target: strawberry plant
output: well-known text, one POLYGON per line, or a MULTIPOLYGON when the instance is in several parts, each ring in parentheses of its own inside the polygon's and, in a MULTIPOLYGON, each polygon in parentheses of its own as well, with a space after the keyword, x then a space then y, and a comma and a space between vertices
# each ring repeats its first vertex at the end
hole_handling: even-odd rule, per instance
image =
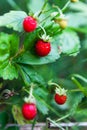
MULTIPOLYGON (((3 123, 0 121, 2 130, 8 122, 15 123, 23 125, 31 123, 32 125, 35 121, 39 120, 40 116, 43 115, 43 119, 49 116, 49 114, 53 115, 53 114, 61 120, 61 112, 57 112, 59 108, 63 109, 63 103, 65 106, 64 110, 69 108, 69 101, 72 93, 76 94, 78 90, 74 88, 70 88, 65 85, 62 87, 59 80, 50 76, 50 72, 51 73, 57 72, 58 68, 62 68, 67 60, 62 63, 62 58, 66 56, 70 60, 78 56, 79 53, 82 46, 81 45, 80 33, 86 34, 87 32, 84 26, 82 25, 86 25, 85 15, 87 16, 85 13, 84 17, 80 12, 78 17, 79 5, 77 9, 75 6, 81 4, 78 0, 70 0, 66 2, 61 2, 59 6, 55 0, 55 2, 51 1, 44 0, 44 1, 39 0, 41 4, 36 10, 36 4, 37 4, 35 0, 26 2, 29 7, 28 11, 19 10, 18 6, 14 6, 15 4, 10 3, 14 8, 17 7, 18 9, 12 10, 1 15, 0 16, 0 30, 1 28, 0 37, 0 81, 1 79, 0 88, 0 92, 1 90, 0 96, 1 114, 5 115, 5 118, 8 118, 7 122, 3 123), (80 23, 78 20, 82 15, 83 19, 80 23), (78 16, 75 22, 74 16, 78 16), (51 79, 58 83, 58 84, 51 81, 51 79), (53 69, 52 65, 57 65, 53 69), (9 117, 8 113, 11 113, 9 117), (73 13, 70 12, 72 9, 73 13), (76 9, 78 12, 75 13, 76 9)), ((74 97, 79 100, 73 105, 70 104, 72 108, 67 115, 63 119, 73 115, 75 110, 84 97, 84 95, 87 96, 84 88, 75 78, 85 79, 77 75, 73 75, 72 81, 77 85, 80 93, 80 97, 79 95, 77 98, 75 94, 74 97)), ((68 72, 67 68, 64 72, 68 72)), ((61 69, 61 76, 63 71, 61 69)), ((70 79, 69 83, 70 82, 72 84, 70 79)))

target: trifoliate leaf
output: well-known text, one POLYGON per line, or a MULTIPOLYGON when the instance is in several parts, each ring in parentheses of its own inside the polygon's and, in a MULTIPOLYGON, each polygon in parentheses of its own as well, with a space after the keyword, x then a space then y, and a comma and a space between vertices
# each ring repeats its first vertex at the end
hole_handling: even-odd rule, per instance
POLYGON ((22 25, 23 19, 28 15, 23 11, 11 11, 7 13, 2 16, 0 16, 0 26, 5 26, 9 28, 13 28, 13 30, 21 32, 22 30, 23 32, 23 28, 22 25))

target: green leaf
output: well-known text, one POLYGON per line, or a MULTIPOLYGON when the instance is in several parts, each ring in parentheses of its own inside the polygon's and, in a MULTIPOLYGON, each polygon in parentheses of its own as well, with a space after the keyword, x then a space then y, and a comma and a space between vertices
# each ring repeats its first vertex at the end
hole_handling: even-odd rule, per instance
POLYGON ((41 98, 37 95, 35 93, 34 95, 36 99, 36 102, 38 110, 43 114, 45 115, 48 114, 49 109, 48 109, 47 105, 48 106, 46 102, 41 98))
POLYGON ((0 65, 1 67, 1 63, 2 63, 9 58, 10 54, 10 50, 9 39, 9 35, 4 33, 0 33, 0 65))
POLYGON ((15 34, 12 34, 9 39, 10 49, 10 57, 14 56, 18 51, 19 47, 19 36, 15 34))
POLYGON ((15 78, 18 78, 18 72, 16 68, 16 67, 9 63, 8 64, 4 69, 2 68, 0 68, 0 77, 1 77, 6 80, 8 79, 11 80, 15 78))
POLYGON ((34 90, 36 92, 34 93, 43 98, 45 97, 45 101, 48 97, 47 98, 48 94, 47 89, 41 88, 39 87, 34 90))
POLYGON ((56 61, 58 59, 59 59, 60 56, 59 55, 58 51, 57 44, 53 44, 52 42, 51 47, 51 51, 48 56, 42 57, 40 57, 36 55, 34 55, 27 51, 28 52, 26 52, 16 59, 15 58, 15 62, 24 64, 33 65, 38 65, 50 63, 56 61))
POLYGON ((83 87, 78 81, 75 77, 73 77, 71 78, 73 82, 74 82, 82 93, 86 96, 87 96, 87 93, 86 88, 83 87))
POLYGON ((82 75, 76 74, 71 75, 73 76, 80 79, 85 82, 87 83, 87 78, 83 77, 82 75))
POLYGON ((23 19, 28 15, 23 11, 11 11, 7 13, 2 16, 0 16, 0 24, 1 28, 3 26, 9 27, 7 28, 12 28, 16 31, 20 31, 19 32, 23 31, 23 29, 22 25, 23 19))
POLYGON ((22 78, 26 86, 29 86, 31 82, 31 80, 29 76, 29 74, 28 76, 26 72, 25 74, 25 72, 20 65, 17 64, 17 68, 18 68, 22 78))
POLYGON ((35 71, 33 67, 25 65, 24 66, 22 65, 20 66, 22 70, 26 73, 26 75, 30 78, 31 82, 34 82, 39 83, 44 85, 45 83, 45 82, 41 76, 35 71))
POLYGON ((59 35, 59 37, 57 39, 59 43, 59 45, 61 48, 62 53, 64 53, 71 56, 74 56, 78 54, 80 47, 80 41, 78 36, 74 31, 70 30, 66 30, 64 31, 63 32, 63 33, 59 35))
POLYGON ((34 95, 36 99, 37 107, 39 111, 45 115, 49 113, 48 112, 49 110, 56 114, 58 116, 59 116, 58 112, 53 108, 49 105, 47 101, 44 101, 46 100, 42 98, 35 93, 34 94, 34 95))
POLYGON ((72 101, 73 105, 71 106, 70 113, 71 115, 75 114, 76 111, 78 107, 78 105, 82 100, 84 97, 84 95, 80 93, 81 94, 79 94, 75 96, 74 94, 74 100, 72 101))

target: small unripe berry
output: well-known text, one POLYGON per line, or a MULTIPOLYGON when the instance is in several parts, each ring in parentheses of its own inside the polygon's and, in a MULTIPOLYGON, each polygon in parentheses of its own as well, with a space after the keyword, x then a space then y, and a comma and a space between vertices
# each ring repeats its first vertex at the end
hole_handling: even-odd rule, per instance
POLYGON ((59 24, 62 29, 65 29, 67 26, 67 20, 65 19, 55 19, 55 22, 59 24))
POLYGON ((78 0, 71 0, 71 2, 78 2, 78 0))

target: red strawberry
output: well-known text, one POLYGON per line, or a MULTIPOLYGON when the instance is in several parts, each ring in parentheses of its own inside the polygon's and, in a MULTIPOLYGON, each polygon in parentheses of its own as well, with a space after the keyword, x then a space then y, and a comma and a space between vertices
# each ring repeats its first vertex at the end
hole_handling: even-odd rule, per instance
POLYGON ((42 57, 46 56, 50 53, 51 49, 51 47, 50 42, 46 42, 42 40, 41 40, 37 41, 37 42, 35 46, 35 50, 37 54, 37 55, 42 57))
POLYGON ((37 26, 37 22, 36 19, 32 18, 34 17, 28 16, 25 18, 24 17, 23 23, 23 27, 26 33, 27 32, 31 32, 35 30, 37 26))
POLYGON ((33 103, 24 103, 22 107, 22 113, 25 119, 30 120, 32 120, 36 117, 37 113, 37 109, 35 104, 33 103))
POLYGON ((68 91, 63 88, 59 87, 60 88, 56 88, 55 93, 56 91, 54 98, 56 103, 60 105, 64 104, 65 103, 67 99, 67 97, 66 92, 68 91))
POLYGON ((54 98, 55 98, 56 103, 60 105, 64 104, 66 102, 67 96, 65 95, 60 95, 56 93, 54 98))

